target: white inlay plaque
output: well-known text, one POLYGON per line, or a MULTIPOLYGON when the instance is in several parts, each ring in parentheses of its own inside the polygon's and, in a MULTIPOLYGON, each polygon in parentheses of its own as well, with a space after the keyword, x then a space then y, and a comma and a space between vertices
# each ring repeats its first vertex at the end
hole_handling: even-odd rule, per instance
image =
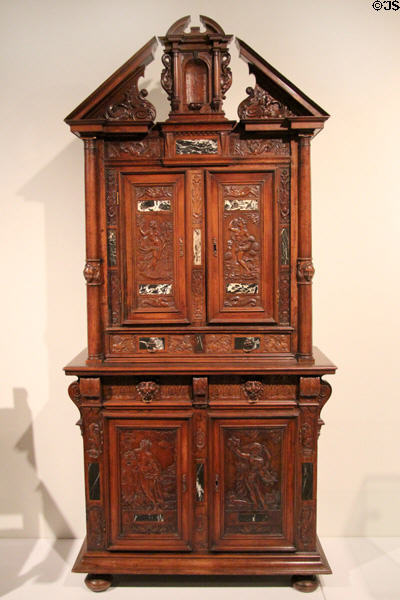
POLYGON ((254 283, 229 283, 226 287, 226 292, 234 294, 258 294, 258 284, 254 283))
POLYGON ((233 211, 237 210, 244 211, 258 211, 258 200, 250 198, 240 199, 227 199, 227 197, 224 201, 224 209, 227 211, 233 211))
POLYGON ((161 200, 156 199, 154 200, 143 200, 138 202, 138 212, 152 212, 171 211, 171 202, 169 199, 165 199, 161 200))
POLYGON ((199 229, 194 229, 193 232, 193 261, 194 265, 198 266, 201 265, 202 260, 201 259, 202 240, 201 239, 201 230, 199 229))
POLYGON ((168 284, 164 283, 165 284, 139 284, 139 295, 170 295, 172 292, 172 284, 168 284))

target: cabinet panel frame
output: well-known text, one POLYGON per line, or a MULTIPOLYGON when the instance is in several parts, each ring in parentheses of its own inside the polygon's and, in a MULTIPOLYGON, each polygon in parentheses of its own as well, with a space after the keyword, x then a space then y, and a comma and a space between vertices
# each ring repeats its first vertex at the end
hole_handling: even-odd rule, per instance
POLYGON ((193 501, 191 492, 193 486, 191 438, 192 434, 192 411, 179 411, 164 413, 157 411, 129 410, 104 410, 105 426, 105 449, 106 467, 109 493, 106 498, 106 518, 108 526, 108 541, 107 550, 116 551, 191 551, 193 512, 193 501), (137 534, 119 535, 122 514, 120 503, 120 465, 116 463, 116 458, 120 459, 121 454, 119 449, 117 429, 140 429, 177 430, 177 472, 176 476, 177 486, 177 534, 137 534))
POLYGON ((190 260, 188 250, 189 246, 188 226, 189 212, 186 205, 185 191, 186 187, 186 178, 184 170, 172 171, 162 169, 152 170, 136 169, 119 170, 119 188, 121 192, 119 202, 120 226, 120 251, 119 256, 121 296, 121 326, 135 325, 176 324, 189 324, 188 307, 188 298, 189 290, 187 284, 190 260), (134 212, 132 205, 132 189, 133 184, 150 186, 157 185, 173 186, 176 204, 173 216, 173 285, 176 306, 158 310, 151 309, 147 310, 138 308, 132 309, 134 294, 133 286, 136 280, 133 266, 128 263, 133 257, 133 251, 130 247, 132 238, 134 234, 132 220, 134 212))
MULTIPOLYGON (((279 231, 278 203, 279 191, 279 168, 283 165, 271 163, 262 166, 250 165, 225 169, 205 168, 206 181, 207 233, 207 322, 211 324, 215 323, 228 324, 255 324, 276 325, 279 320, 278 312, 279 266, 279 231), (248 309, 244 308, 224 308, 222 290, 221 285, 225 286, 224 272, 223 221, 223 209, 221 213, 220 184, 241 185, 251 185, 252 181, 261 184, 262 213, 260 208, 262 245, 260 255, 262 268, 260 274, 261 297, 264 306, 248 309), (217 251, 214 245, 216 241, 218 245, 217 251), (266 253, 271 256, 265 258, 266 253)), ((233 218, 237 211, 232 211, 233 218)))
POLYGON ((243 412, 209 412, 209 474, 210 506, 214 508, 210 512, 209 528, 210 550, 222 552, 286 551, 295 551, 294 536, 294 526, 296 477, 295 461, 291 460, 296 451, 296 425, 297 411, 290 411, 290 413, 270 414, 266 411, 243 414, 243 412), (281 486, 282 494, 281 502, 282 506, 282 535, 268 534, 224 534, 224 459, 223 432, 224 428, 239 429, 259 428, 264 426, 268 428, 284 428, 282 459, 282 482, 281 486))

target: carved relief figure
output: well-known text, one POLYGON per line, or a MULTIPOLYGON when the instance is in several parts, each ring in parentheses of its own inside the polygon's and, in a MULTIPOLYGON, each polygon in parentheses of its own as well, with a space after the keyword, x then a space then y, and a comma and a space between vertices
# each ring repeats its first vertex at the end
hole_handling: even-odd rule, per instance
POLYGON ((155 219, 148 220, 138 219, 138 229, 141 236, 138 247, 140 253, 137 259, 139 271, 143 274, 152 279, 157 279, 161 277, 172 276, 171 252, 172 232, 172 224, 167 221, 161 222, 155 219))
POLYGON ((231 220, 228 225, 228 229, 231 233, 231 237, 227 242, 227 250, 225 254, 225 260, 227 265, 237 265, 242 268, 239 271, 243 270, 246 274, 252 274, 256 272, 256 266, 255 259, 259 251, 259 244, 254 236, 248 231, 248 227, 244 218, 240 217, 231 220))
POLYGON ((162 471, 160 463, 150 450, 152 443, 149 439, 141 439, 139 447, 131 451, 125 452, 125 457, 131 459, 131 464, 132 470, 137 474, 137 482, 144 497, 144 504, 150 504, 156 510, 161 509, 164 501, 163 492, 160 483, 160 479, 162 471))
POLYGON ((259 442, 255 441, 242 445, 239 437, 233 436, 228 439, 227 445, 236 458, 235 462, 236 472, 235 489, 229 492, 228 497, 229 505, 237 508, 244 507, 256 509, 266 510, 271 507, 269 505, 270 500, 268 493, 273 485, 277 480, 276 474, 270 469, 271 459, 271 455, 267 447, 259 442))

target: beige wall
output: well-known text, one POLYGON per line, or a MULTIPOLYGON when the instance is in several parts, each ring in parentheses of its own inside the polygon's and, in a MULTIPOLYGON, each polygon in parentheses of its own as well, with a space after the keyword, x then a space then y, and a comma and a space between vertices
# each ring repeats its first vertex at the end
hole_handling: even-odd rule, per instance
MULTIPOLYGON (((399 405, 397 358, 399 326, 399 227, 398 182, 399 86, 399 13, 372 10, 370 0, 323 2, 305 0, 226 2, 179 2, 160 0, 56 0, 4 0, 0 6, 2 167, 1 196, 2 292, 0 296, 2 321, 1 426, 1 461, 0 534, 6 537, 83 536, 83 486, 80 433, 74 426, 79 414, 67 396, 62 368, 85 344, 85 301, 83 276, 84 246, 82 143, 70 134, 62 119, 154 34, 164 34, 171 23, 184 14, 206 14, 253 47, 333 116, 313 143, 313 176, 315 341, 339 366, 338 376, 330 378, 335 391, 323 414, 327 424, 320 437, 319 528, 320 535, 399 535, 398 502, 400 487, 398 439, 399 405)), ((225 108, 232 119, 250 81, 245 64, 235 58, 232 62, 234 83, 225 108)), ((166 102, 157 82, 161 67, 152 64, 145 79, 152 101, 160 105, 159 118, 166 117, 166 102)))

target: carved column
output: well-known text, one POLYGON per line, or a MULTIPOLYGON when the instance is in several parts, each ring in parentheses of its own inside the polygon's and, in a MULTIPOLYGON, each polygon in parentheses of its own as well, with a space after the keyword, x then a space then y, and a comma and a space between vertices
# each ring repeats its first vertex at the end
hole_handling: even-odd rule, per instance
POLYGON ((312 291, 311 284, 314 271, 312 260, 311 225, 311 191, 310 168, 310 145, 311 135, 299 135, 299 160, 298 217, 299 230, 298 243, 297 278, 298 290, 298 352, 297 357, 299 361, 309 361, 313 359, 312 350, 312 291))
POLYGON ((101 360, 103 356, 102 325, 101 320, 101 288, 103 280, 98 233, 100 229, 98 215, 98 194, 96 178, 97 147, 95 139, 88 138, 84 140, 85 158, 85 188, 86 234, 86 262, 84 270, 84 275, 87 285, 88 343, 88 360, 101 360))

